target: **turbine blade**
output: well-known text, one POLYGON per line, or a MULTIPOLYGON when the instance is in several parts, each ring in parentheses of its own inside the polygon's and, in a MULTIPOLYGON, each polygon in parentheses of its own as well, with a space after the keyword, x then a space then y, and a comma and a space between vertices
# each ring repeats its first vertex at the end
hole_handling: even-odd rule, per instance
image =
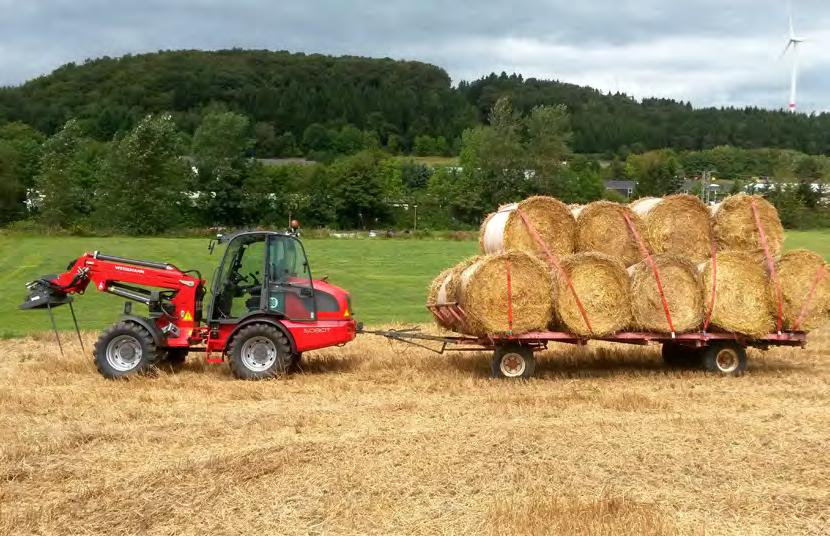
POLYGON ((793 44, 793 41, 788 41, 787 45, 784 48, 781 53, 779 57, 779 59, 783 58, 786 54, 787 52, 793 44))
POLYGON ((787 4, 788 8, 789 29, 789 33, 791 40, 795 37, 793 21, 792 14, 792 2, 790 1, 789 0, 787 4))

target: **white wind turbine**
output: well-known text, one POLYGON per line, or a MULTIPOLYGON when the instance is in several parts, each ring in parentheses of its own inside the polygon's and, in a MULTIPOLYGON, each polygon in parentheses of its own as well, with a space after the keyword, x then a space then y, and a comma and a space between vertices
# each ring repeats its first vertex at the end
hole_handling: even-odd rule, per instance
POLYGON ((782 58, 791 47, 792 49, 792 65, 790 91, 790 95, 788 107, 789 111, 796 112, 796 93, 798 69, 798 54, 799 44, 805 41, 805 38, 797 37, 794 31, 791 2, 788 2, 789 28, 789 39, 782 53, 782 58))

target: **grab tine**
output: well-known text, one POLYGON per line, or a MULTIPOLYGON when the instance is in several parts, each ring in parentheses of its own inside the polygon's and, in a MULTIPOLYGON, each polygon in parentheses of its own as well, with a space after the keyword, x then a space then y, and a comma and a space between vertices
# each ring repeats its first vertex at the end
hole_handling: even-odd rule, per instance
POLYGON ((75 329, 81 349, 82 349, 82 353, 86 354, 83 341, 80 332, 76 316, 74 312, 74 308, 72 303, 70 300, 69 305, 75 329))
POLYGON ((61 341, 52 310, 51 304, 47 302, 47 308, 49 313, 50 319, 56 338, 60 351, 62 357, 64 357, 64 354, 61 341))

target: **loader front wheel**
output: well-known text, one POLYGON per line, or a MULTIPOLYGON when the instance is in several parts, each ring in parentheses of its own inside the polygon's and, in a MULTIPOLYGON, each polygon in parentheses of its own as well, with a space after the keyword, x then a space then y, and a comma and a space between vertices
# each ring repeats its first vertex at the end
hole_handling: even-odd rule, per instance
POLYGON ((93 356, 97 370, 105 377, 109 379, 121 378, 136 374, 145 374, 151 371, 159 358, 159 353, 152 336, 144 327, 132 322, 120 322, 103 331, 94 347, 93 356))
POLYGON ((253 380, 270 378, 283 374, 290 369, 292 360, 291 347, 287 337, 277 328, 268 324, 254 324, 243 328, 234 336, 230 343, 228 351, 230 368, 234 376, 240 379, 253 380))

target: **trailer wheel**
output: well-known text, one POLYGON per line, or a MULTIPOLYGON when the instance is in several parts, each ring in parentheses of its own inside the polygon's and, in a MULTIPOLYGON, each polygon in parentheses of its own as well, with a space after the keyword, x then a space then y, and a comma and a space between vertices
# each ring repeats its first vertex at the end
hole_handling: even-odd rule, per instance
POLYGON ((120 322, 108 328, 103 332, 96 343, 93 352, 93 358, 97 369, 105 378, 114 379, 136 374, 144 374, 151 371, 159 358, 159 352, 150 333, 142 326, 133 322, 120 322))
POLYGON ((234 376, 240 379, 253 380, 271 378, 284 373, 288 370, 291 364, 291 348, 287 337, 279 330, 273 326, 266 324, 256 324, 242 328, 234 337, 229 346, 229 365, 234 376))
POLYGON ((732 342, 713 343, 703 350, 703 365, 706 371, 724 375, 739 376, 746 370, 747 362, 746 349, 739 344, 732 342))
POLYGON ((701 358, 701 349, 673 342, 663 342, 661 352, 664 364, 670 367, 680 368, 687 367, 699 366, 701 358))
POLYGON ((532 350, 526 347, 520 345, 498 346, 494 352, 491 362, 491 374, 493 378, 524 379, 530 378, 535 374, 536 362, 532 350))

